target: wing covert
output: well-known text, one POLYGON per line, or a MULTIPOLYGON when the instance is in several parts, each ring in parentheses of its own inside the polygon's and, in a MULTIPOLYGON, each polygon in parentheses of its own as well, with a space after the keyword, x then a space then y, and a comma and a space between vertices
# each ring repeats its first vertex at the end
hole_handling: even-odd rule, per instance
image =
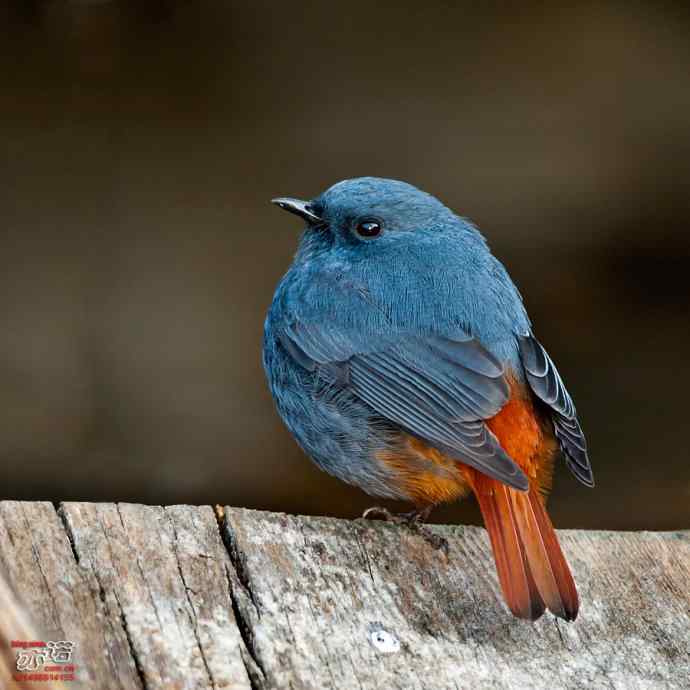
POLYGON ((280 337, 285 348, 298 364, 348 388, 351 393, 371 407, 380 415, 445 453, 513 487, 523 490, 528 488, 527 477, 502 449, 496 438, 482 421, 495 415, 508 400, 509 390, 501 363, 475 340, 463 333, 450 337, 397 334, 364 337, 359 330, 335 328, 331 325, 297 323, 284 329, 280 337))

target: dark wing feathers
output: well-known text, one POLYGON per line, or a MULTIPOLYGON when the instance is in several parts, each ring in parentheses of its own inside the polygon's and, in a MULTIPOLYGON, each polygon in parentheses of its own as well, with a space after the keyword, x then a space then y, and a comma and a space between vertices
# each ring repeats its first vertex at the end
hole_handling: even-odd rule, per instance
MULTIPOLYGON (((421 366, 402 366, 402 362, 390 353, 385 352, 362 356, 356 355, 349 361, 351 390, 385 417, 438 448, 484 472, 514 485, 524 486, 516 477, 516 465, 501 450, 492 434, 478 418, 486 414, 493 416, 507 400, 507 394, 501 385, 491 385, 482 400, 484 410, 477 408, 473 414, 471 400, 462 394, 461 386, 450 387, 436 371, 433 376, 425 376, 421 366), (489 405, 489 397, 493 397, 493 402, 489 405)), ((427 353, 424 360, 430 364, 427 353)))
POLYGON ((453 339, 429 336, 425 341, 429 347, 434 349, 440 358, 444 359, 452 365, 462 364, 464 368, 489 377, 495 379, 501 378, 504 372, 502 364, 477 341, 468 336, 462 337, 454 336, 453 339))
POLYGON ((477 342, 464 334, 451 338, 432 336, 396 335, 364 338, 359 331, 314 324, 293 323, 282 333, 281 342, 296 362, 308 370, 325 370, 332 379, 333 363, 339 363, 338 381, 383 417, 442 451, 511 486, 523 490, 528 489, 528 479, 522 471, 504 452, 495 437, 482 421, 495 415, 508 400, 509 390, 501 364, 477 342))
POLYGON ((554 429, 569 468, 580 481, 590 487, 594 485, 593 475, 587 452, 586 441, 577 417, 575 407, 553 362, 539 342, 532 335, 519 338, 520 354, 529 384, 535 395, 551 408, 554 429))

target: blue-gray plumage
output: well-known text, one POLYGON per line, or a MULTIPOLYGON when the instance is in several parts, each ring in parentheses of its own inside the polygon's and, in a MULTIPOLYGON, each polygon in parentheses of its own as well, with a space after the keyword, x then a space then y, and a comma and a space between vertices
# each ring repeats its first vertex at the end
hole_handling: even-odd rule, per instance
MULTIPOLYGON (((418 506, 457 497, 468 484, 477 494, 475 475, 459 468, 470 468, 519 492, 528 491, 537 472, 525 458, 512 456, 494 421, 519 389, 524 390, 540 444, 557 438, 569 466, 580 480, 591 486, 592 476, 584 439, 573 404, 551 360, 534 337, 521 297, 501 263, 492 255, 478 230, 435 198, 404 182, 367 177, 340 182, 310 202, 276 198, 276 204, 304 218, 307 225, 294 261, 279 284, 265 323, 263 362, 278 411, 302 448, 322 469, 374 495, 414 501, 418 506)), ((533 595, 529 618, 536 612, 533 595)))

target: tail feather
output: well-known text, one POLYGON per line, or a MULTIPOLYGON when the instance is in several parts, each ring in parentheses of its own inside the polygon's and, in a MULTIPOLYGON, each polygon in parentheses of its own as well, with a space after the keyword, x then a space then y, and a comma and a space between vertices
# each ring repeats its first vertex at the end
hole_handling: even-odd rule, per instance
POLYGON ((545 607, 529 568, 527 558, 518 531, 506 485, 482 475, 477 475, 475 491, 490 538, 499 579, 508 606, 515 616, 535 621, 543 614, 545 607))
POLYGON ((561 616, 566 620, 571 621, 576 619, 579 609, 579 599, 575 583, 569 566, 560 546, 554 529, 541 498, 535 489, 531 489, 529 493, 529 499, 548 558, 558 589, 563 610, 565 615, 561 616))
POLYGON ((474 488, 491 541, 499 579, 508 606, 517 617, 533 620, 539 618, 547 607, 552 613, 566 620, 575 620, 579 606, 577 591, 568 565, 562 552, 552 525, 537 491, 533 488, 527 493, 512 489, 497 481, 477 474, 474 488))

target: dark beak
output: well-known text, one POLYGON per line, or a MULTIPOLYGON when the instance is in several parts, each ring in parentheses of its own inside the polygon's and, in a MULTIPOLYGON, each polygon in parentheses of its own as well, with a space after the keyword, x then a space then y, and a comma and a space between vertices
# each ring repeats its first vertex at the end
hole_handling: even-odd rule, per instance
POLYGON ((270 201, 282 209, 301 217, 306 220, 309 224, 314 224, 321 223, 322 219, 314 213, 310 206, 309 202, 304 201, 292 198, 275 198, 270 201))

